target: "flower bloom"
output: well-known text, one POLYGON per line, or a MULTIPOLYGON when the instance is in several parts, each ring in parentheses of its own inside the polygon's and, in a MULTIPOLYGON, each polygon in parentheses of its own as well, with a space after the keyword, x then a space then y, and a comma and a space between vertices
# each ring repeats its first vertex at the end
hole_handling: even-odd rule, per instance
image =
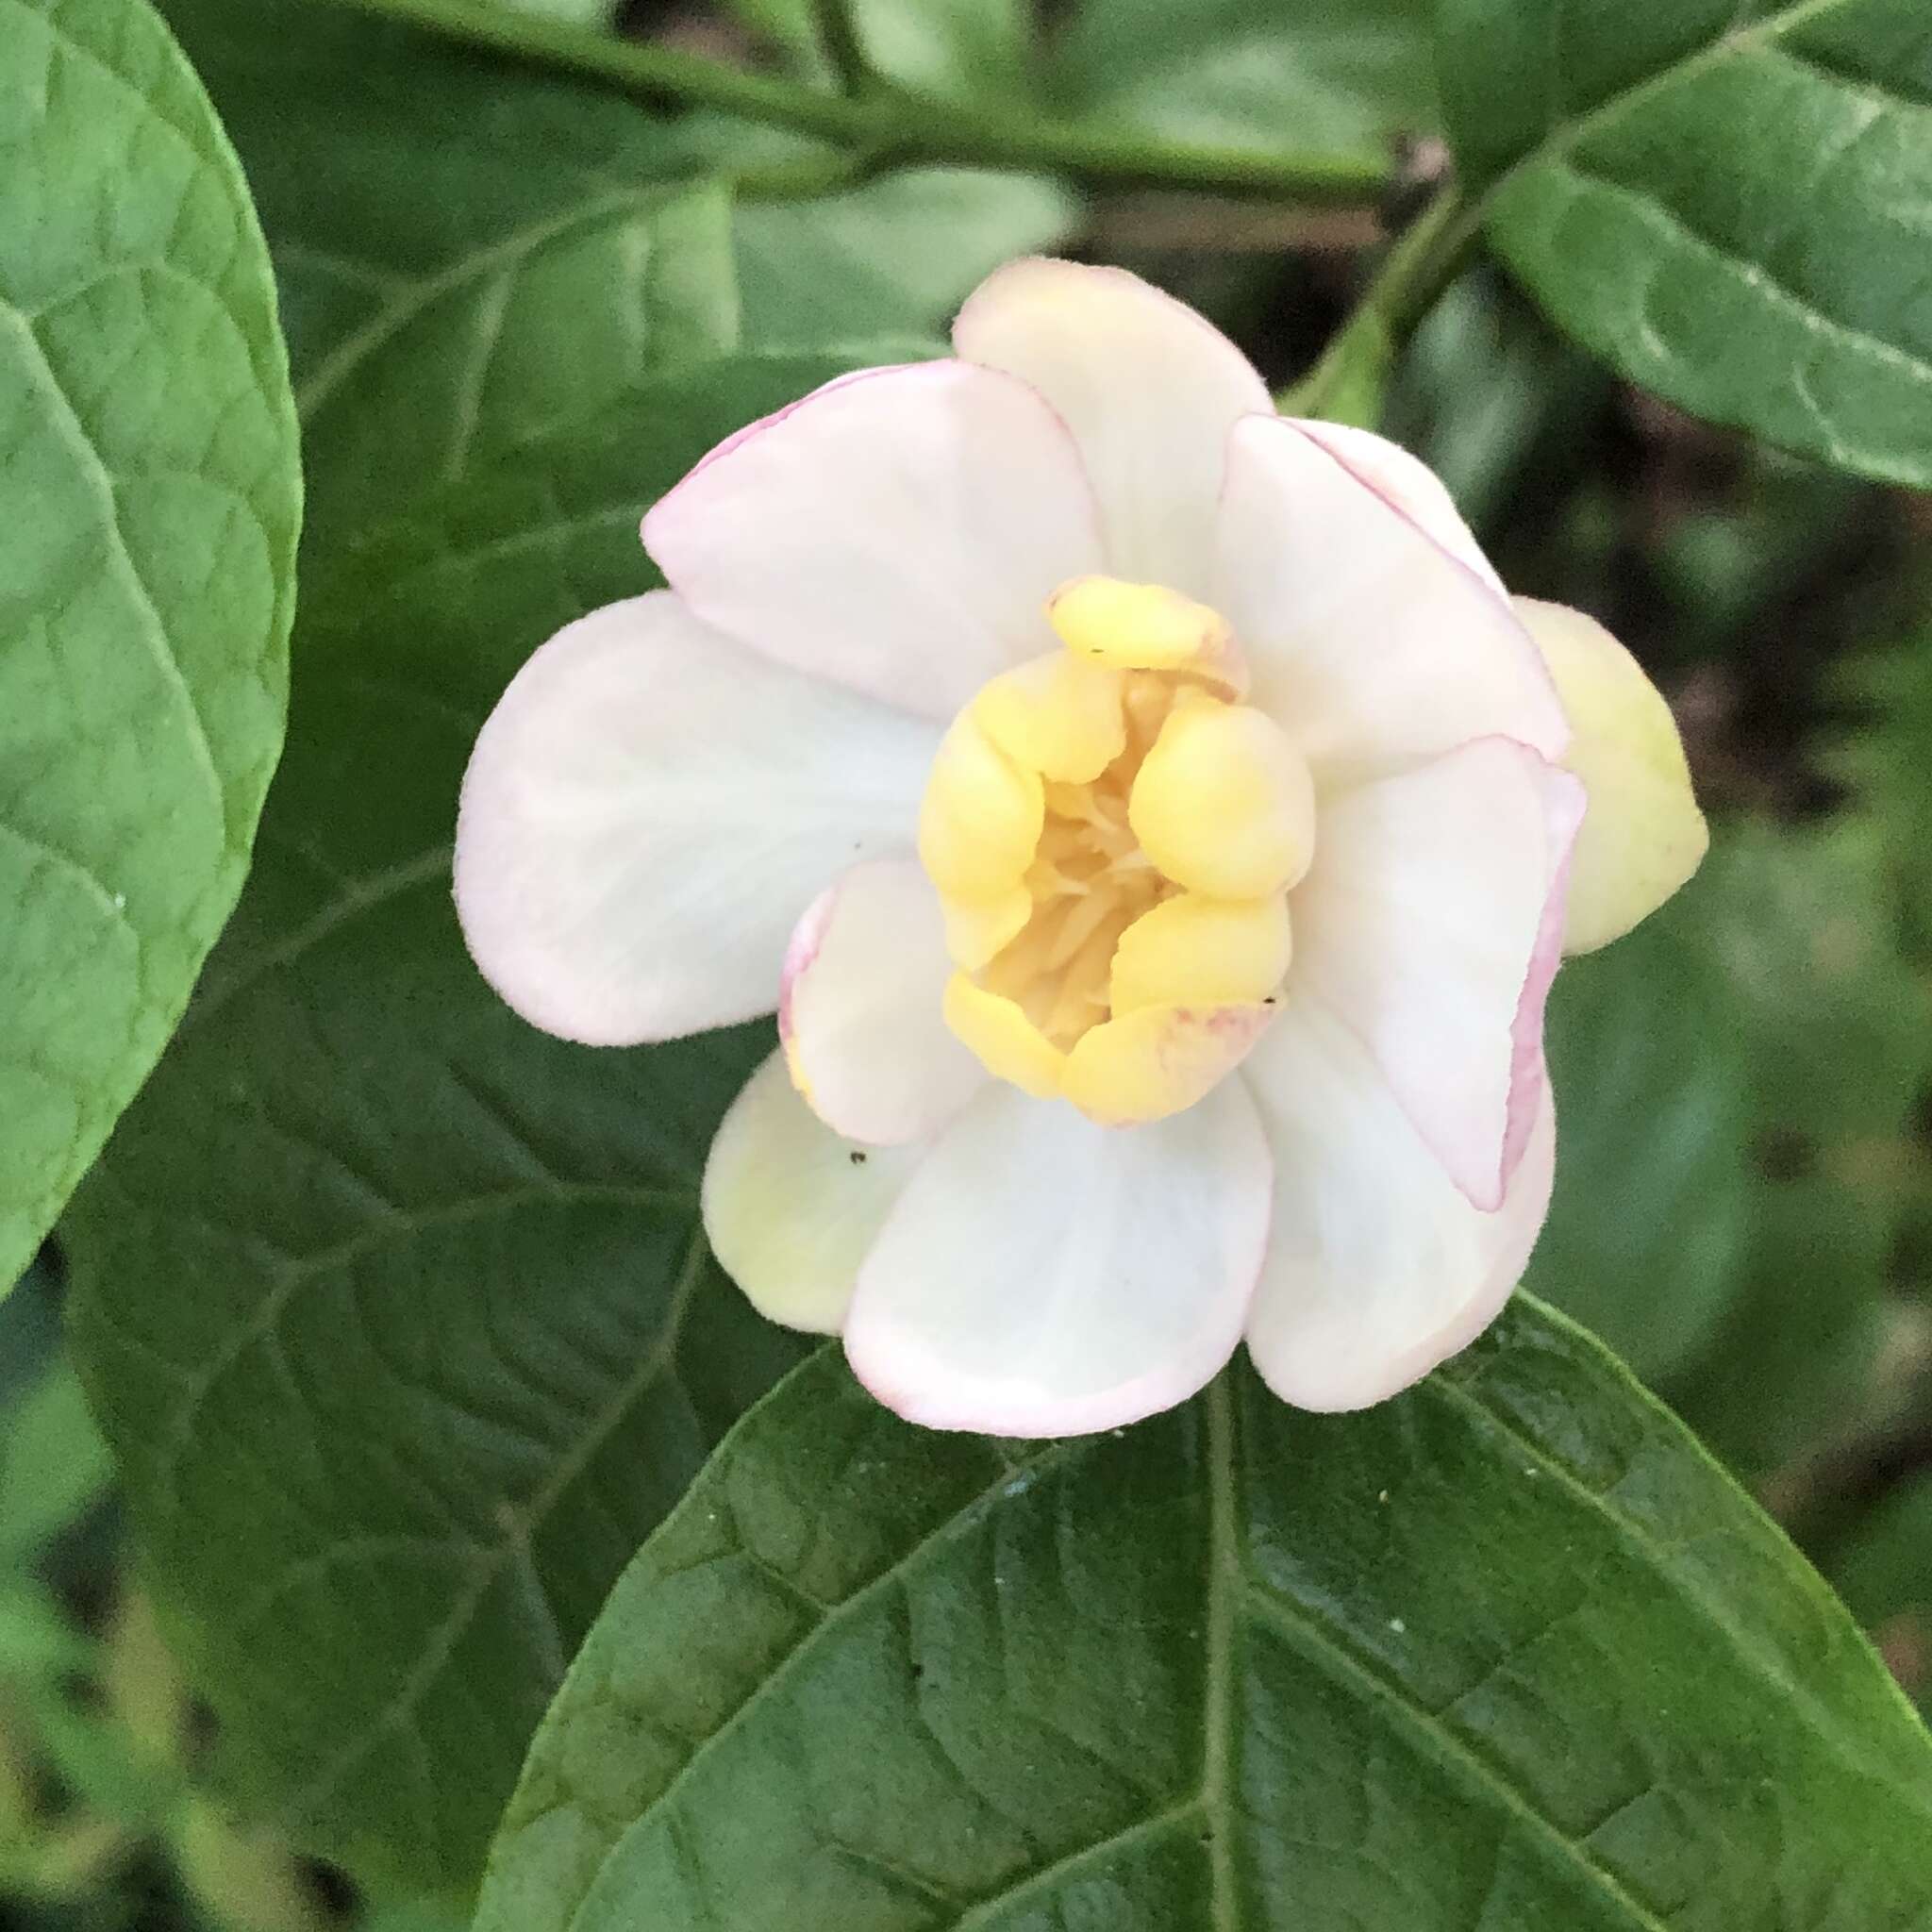
POLYGON ((1472 1340, 1498 1312, 1524 1269, 1550 1200, 1555 1127, 1541 1043, 1545 995, 1566 941, 1576 951, 1624 931, 1690 876, 1706 843, 1671 715, 1628 655, 1587 617, 1508 598, 1439 481, 1415 458, 1368 432, 1276 417, 1259 376, 1201 317, 1124 273, 1033 259, 995 273, 959 314, 953 359, 869 371, 833 382, 714 449, 643 521, 643 541, 671 587, 591 613, 544 644, 512 683, 479 738, 461 800, 455 887, 469 946, 494 987, 537 1026, 593 1045, 659 1041, 778 1010, 781 1042, 726 1115, 704 1175, 705 1224, 723 1264, 772 1319, 841 1336, 856 1374, 893 1410, 928 1425, 1043 1437, 1120 1425, 1188 1398, 1244 1342, 1262 1377, 1291 1403, 1341 1410, 1390 1396, 1472 1340))

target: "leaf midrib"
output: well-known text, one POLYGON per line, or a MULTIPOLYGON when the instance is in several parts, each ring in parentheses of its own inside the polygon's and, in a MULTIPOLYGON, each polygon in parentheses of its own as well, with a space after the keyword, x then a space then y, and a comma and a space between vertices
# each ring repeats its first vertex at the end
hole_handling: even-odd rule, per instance
MULTIPOLYGON (((1208 1500, 1201 1774, 1198 1788, 1019 1877, 996 1893, 966 1902, 950 1932, 971 1932, 1124 1845, 1199 1821, 1208 1827, 1211 1883, 1209 1907, 1214 1932, 1244 1932, 1234 1859, 1234 1832, 1241 1824, 1232 1788, 1241 1623, 1249 1618, 1273 1631, 1358 1705, 1377 1709, 1467 1790, 1478 1790, 1529 1840, 1574 1873, 1636 1932, 1671 1932, 1666 1921, 1636 1896, 1583 1839, 1570 1835, 1511 1775, 1365 1657, 1317 1610, 1270 1587, 1247 1558, 1240 1496, 1242 1469, 1232 1392, 1224 1375, 1204 1392, 1203 1481, 1208 1500)), ((891 1563, 812 1620, 724 1721, 694 1747, 664 1784, 613 1839, 571 1908, 573 1932, 622 1849, 673 1801, 702 1761, 875 1596, 971 1524, 1008 1491, 1009 1468, 931 1526, 891 1563)), ((1440 1379, 1426 1386, 1496 1427, 1621 1530, 1647 1571, 1676 1586, 1665 1555, 1633 1524, 1470 1392, 1440 1379)), ((1731 1619, 1711 1620, 1734 1656, 1785 1695, 1791 1681, 1743 1640, 1731 1619)), ((1037 1472, 1091 1448, 1089 1438, 1057 1441, 1026 1465, 1037 1472)), ((576 1800, 568 1794, 516 1820, 517 1834, 576 1800)), ((1807 1705, 1803 1714, 1828 1744, 1835 1737, 1807 1705)))

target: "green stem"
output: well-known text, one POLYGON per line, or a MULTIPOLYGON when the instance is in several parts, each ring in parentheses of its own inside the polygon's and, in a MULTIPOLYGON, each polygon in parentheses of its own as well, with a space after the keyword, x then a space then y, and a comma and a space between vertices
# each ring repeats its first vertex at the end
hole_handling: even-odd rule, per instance
POLYGON ((1452 181, 1441 188, 1420 216, 1397 238, 1363 295, 1309 374, 1277 399, 1285 413, 1323 417, 1368 376, 1384 375, 1395 350, 1465 263, 1480 229, 1481 207, 1467 202, 1452 181))
POLYGON ((1086 125, 889 93, 835 93, 675 49, 469 0, 334 0, 386 19, 406 22, 516 58, 565 68, 629 92, 658 94, 907 161, 1059 173, 1095 183, 1188 188, 1321 204, 1360 203, 1385 191, 1391 172, 1381 163, 1347 157, 1298 157, 1170 142, 1108 125, 1086 125))
POLYGON ((821 40, 833 71, 846 95, 861 96, 873 87, 875 79, 849 0, 814 0, 814 11, 821 40))

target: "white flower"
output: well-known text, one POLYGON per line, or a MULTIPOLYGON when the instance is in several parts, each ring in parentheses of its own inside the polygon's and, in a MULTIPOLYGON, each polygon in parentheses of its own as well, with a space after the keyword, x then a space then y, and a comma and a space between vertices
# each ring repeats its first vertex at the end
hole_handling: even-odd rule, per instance
POLYGON ((1527 1259, 1550 1198, 1555 1132, 1540 1039, 1574 863, 1573 940, 1594 944, 1629 926, 1690 875, 1705 841, 1669 712, 1621 646, 1576 613, 1510 602, 1434 475, 1369 433, 1276 418, 1259 376, 1202 318, 1125 274, 1035 259, 996 273, 959 315, 955 359, 866 372, 831 384, 712 451, 644 520, 644 541, 671 586, 575 622, 532 657, 482 732, 463 791, 455 883, 468 943, 493 986, 536 1025, 593 1045, 658 1041, 778 1009, 783 1041, 721 1126, 704 1179, 705 1222, 724 1265, 774 1320, 841 1335, 856 1373, 895 1411, 931 1425, 1046 1437, 1121 1424, 1184 1400, 1245 1343, 1267 1383, 1291 1403, 1335 1410, 1383 1399, 1472 1340, 1500 1310, 1527 1259))

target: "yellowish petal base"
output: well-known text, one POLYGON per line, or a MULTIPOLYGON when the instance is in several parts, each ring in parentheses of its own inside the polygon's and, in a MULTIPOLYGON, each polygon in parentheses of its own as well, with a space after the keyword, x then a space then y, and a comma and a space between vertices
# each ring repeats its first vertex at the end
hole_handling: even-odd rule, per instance
POLYGON ((1572 744, 1563 763, 1584 782, 1589 802, 1572 858, 1563 946, 1569 956, 1591 951, 1624 935, 1671 897, 1694 874, 1708 846, 1708 828, 1695 801, 1682 743, 1668 705, 1627 649, 1592 618, 1564 607, 1517 597, 1514 606, 1543 655, 1573 730, 1572 744))

